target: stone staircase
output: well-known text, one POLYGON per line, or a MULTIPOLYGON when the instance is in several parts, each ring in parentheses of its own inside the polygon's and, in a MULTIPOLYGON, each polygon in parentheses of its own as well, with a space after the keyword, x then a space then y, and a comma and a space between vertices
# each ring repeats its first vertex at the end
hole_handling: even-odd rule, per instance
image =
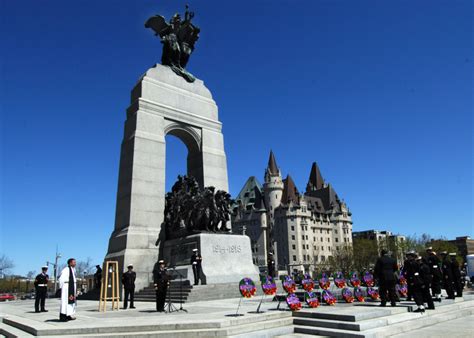
MULTIPOLYGON (((417 307, 413 305, 406 305, 402 306, 381 308, 373 306, 373 310, 361 312, 353 311, 349 314, 318 312, 318 309, 310 310, 304 310, 293 313, 294 334, 300 334, 315 335, 333 337, 361 337, 374 338, 385 337, 410 331, 446 321, 474 314, 474 300, 471 296, 469 301, 458 298, 455 300, 445 300, 440 304, 436 304, 436 310, 428 310, 423 314, 411 312, 417 307)), ((353 305, 356 307, 360 305, 353 305)))
MULTIPOLYGON (((219 284, 197 285, 191 285, 188 280, 182 282, 176 281, 171 281, 169 288, 169 291, 172 303, 185 303, 203 301, 220 299, 225 298, 236 298, 240 297, 238 286, 238 283, 219 284)), ((155 302, 156 298, 156 292, 153 283, 149 286, 140 291, 135 294, 135 301, 155 302)))

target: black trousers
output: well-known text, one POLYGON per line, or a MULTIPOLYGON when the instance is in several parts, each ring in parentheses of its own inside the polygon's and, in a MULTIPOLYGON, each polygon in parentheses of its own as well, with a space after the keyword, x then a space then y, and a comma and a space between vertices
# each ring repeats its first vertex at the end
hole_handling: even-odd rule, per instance
POLYGON ((42 311, 45 310, 45 301, 47 293, 47 288, 45 287, 38 287, 36 288, 35 303, 35 311, 40 311, 40 305, 42 311))
POLYGON ((456 297, 462 297, 463 289, 463 285, 460 279, 458 280, 456 280, 455 285, 456 293, 456 297))
POLYGON ((381 281, 380 283, 379 290, 381 301, 382 304, 386 304, 387 300, 390 300, 391 304, 395 304, 397 300, 398 297, 397 297, 395 288, 396 282, 395 280, 391 281, 381 281))
POLYGON ((200 279, 201 271, 201 266, 197 264, 196 264, 192 265, 192 266, 194 278, 194 285, 198 285, 200 279))
POLYGON ((156 308, 158 312, 160 312, 164 311, 164 308, 166 299, 167 291, 167 287, 159 287, 156 291, 156 308))
POLYGON ((128 305, 128 301, 130 300, 130 307, 134 307, 134 288, 125 288, 124 291, 124 309, 126 309, 128 305))
POLYGON ((453 298, 455 297, 453 281, 451 278, 445 278, 444 281, 444 287, 447 293, 448 297, 449 298, 453 298))
POLYGON ((415 285, 413 294, 416 305, 419 306, 423 305, 426 302, 429 308, 434 308, 434 305, 432 297, 430 291, 430 286, 425 284, 426 285, 422 285, 416 286, 415 285))
POLYGON ((441 279, 439 276, 433 275, 433 279, 431 284, 431 288, 433 295, 437 295, 436 294, 440 295, 441 293, 441 279))

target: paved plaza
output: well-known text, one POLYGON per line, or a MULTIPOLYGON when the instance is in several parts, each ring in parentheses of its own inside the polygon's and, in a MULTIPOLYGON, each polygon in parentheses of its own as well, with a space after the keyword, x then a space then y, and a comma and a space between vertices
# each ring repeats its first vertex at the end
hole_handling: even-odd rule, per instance
POLYGON ((1 329, 15 336, 66 336, 163 337, 286 337, 307 335, 346 337, 382 337, 386 336, 407 337, 449 336, 454 337, 473 337, 474 297, 469 295, 455 301, 445 301, 434 311, 428 311, 422 315, 412 312, 413 302, 403 302, 397 307, 379 308, 377 302, 372 302, 351 304, 339 303, 335 306, 322 305, 314 309, 304 308, 295 314, 287 310, 286 304, 281 303, 281 309, 277 310, 278 302, 265 299, 261 307, 262 313, 256 313, 260 298, 242 299, 237 298, 189 303, 183 306, 188 312, 156 313, 154 303, 146 302, 136 302, 136 309, 112 311, 109 305, 107 312, 98 312, 98 301, 81 301, 78 305, 77 320, 65 323, 58 320, 59 299, 48 299, 47 306, 49 312, 36 314, 33 310, 33 300, 15 301, 1 304, 0 312, 2 318, 1 329), (235 316, 240 301, 239 316, 235 316))

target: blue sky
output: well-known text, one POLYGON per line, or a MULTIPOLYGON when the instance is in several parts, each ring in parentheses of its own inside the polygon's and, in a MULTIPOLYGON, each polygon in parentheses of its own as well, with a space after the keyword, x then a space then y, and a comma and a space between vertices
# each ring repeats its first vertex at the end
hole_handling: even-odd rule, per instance
MULTIPOLYGON (((435 237, 473 236, 473 38, 473 5, 471 1, 335 1, 207 1, 189 1, 202 32, 188 66, 190 71, 205 82, 217 102, 224 133, 228 164, 230 191, 234 197, 251 174, 262 180, 270 149, 274 151, 282 172, 291 174, 300 190, 304 190, 312 162, 317 161, 325 179, 331 183, 353 212, 354 230, 385 229, 406 235, 428 233, 435 237)), ((2 37, 0 98, 1 106, 1 253, 7 254, 17 264, 14 272, 25 274, 54 258, 56 243, 64 257, 91 258, 99 264, 105 255, 114 220, 120 146, 130 91, 140 76, 161 58, 161 44, 142 24, 149 16, 159 13, 167 17, 184 9, 184 1, 14 1, 0 0, 1 31, 2 37)), ((186 149, 180 141, 168 135, 167 187, 185 168, 186 149)))

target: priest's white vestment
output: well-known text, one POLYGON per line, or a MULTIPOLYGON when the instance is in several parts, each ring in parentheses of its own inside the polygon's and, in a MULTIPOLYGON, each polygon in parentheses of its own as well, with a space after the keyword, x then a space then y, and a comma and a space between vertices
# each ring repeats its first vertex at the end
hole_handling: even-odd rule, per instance
MULTIPOLYGON (((59 285, 61 289, 61 298, 60 313, 67 316, 71 316, 75 314, 77 301, 75 297, 74 303, 70 304, 68 302, 69 278, 70 280, 69 274, 70 272, 69 267, 65 267, 61 272, 59 279, 59 285)), ((71 268, 73 276, 74 284, 74 295, 77 296, 76 283, 76 278, 75 269, 71 268)))

